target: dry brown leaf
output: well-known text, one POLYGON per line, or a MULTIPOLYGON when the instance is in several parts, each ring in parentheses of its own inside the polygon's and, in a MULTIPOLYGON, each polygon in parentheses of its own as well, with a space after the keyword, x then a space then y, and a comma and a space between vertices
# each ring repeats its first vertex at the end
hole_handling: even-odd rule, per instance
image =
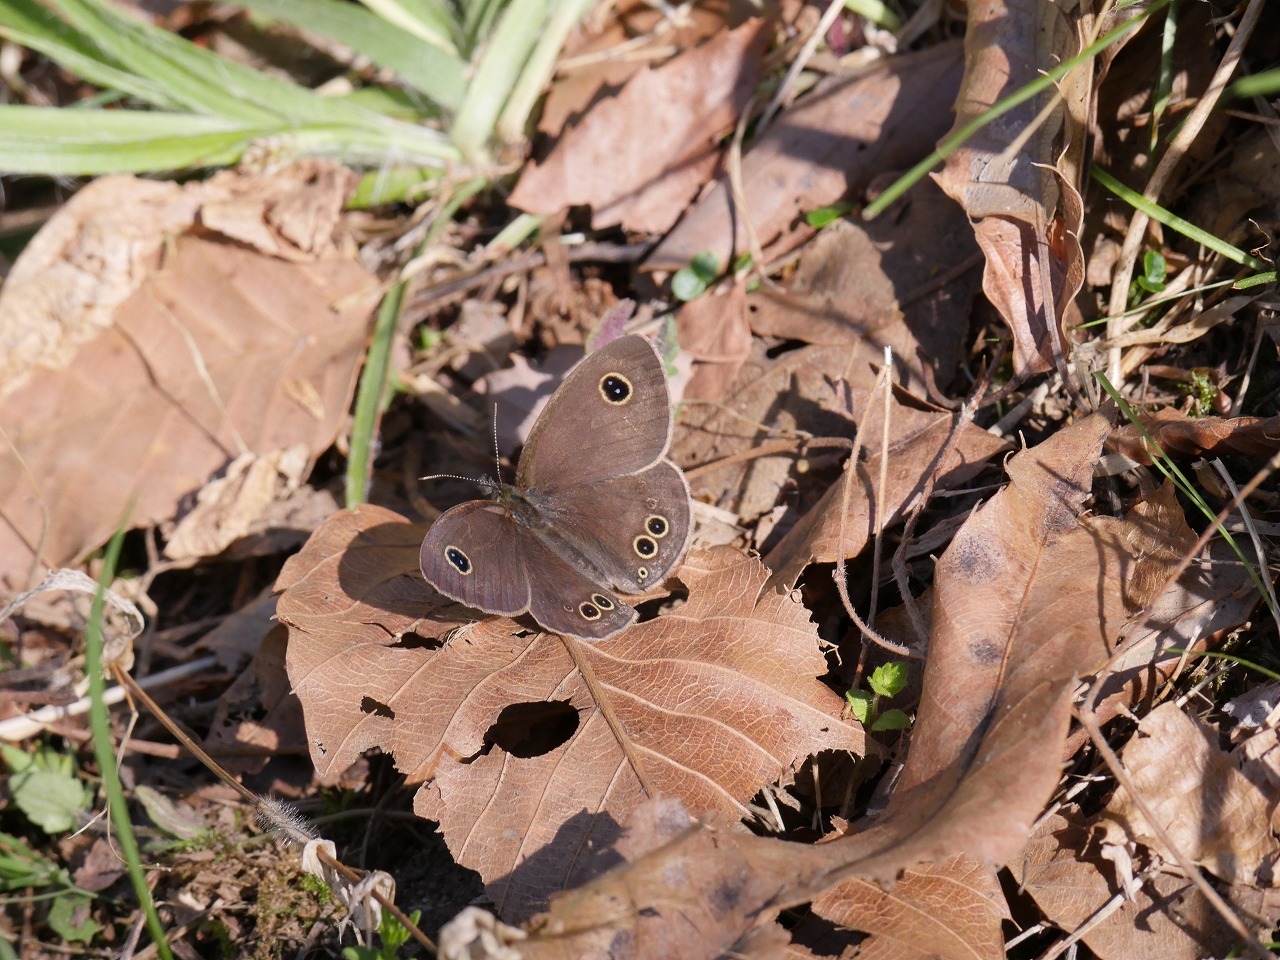
POLYGON ((440 649, 406 634, 434 637, 451 625, 428 618, 437 602, 415 573, 421 530, 384 511, 366 508, 332 517, 282 572, 279 616, 290 628, 289 673, 306 713, 313 759, 322 776, 333 776, 373 745, 393 754, 412 780, 434 779, 418 793, 415 810, 438 821, 459 862, 480 871, 502 916, 525 916, 552 892, 602 869, 596 855, 611 848, 622 820, 647 795, 679 796, 692 810, 737 820, 752 795, 818 750, 867 751, 861 730, 839 720, 843 701, 817 680, 827 669, 806 609, 788 596, 759 595, 767 571, 757 562, 726 548, 689 557, 680 575, 690 594, 679 609, 598 643, 575 646, 606 702, 596 702, 561 637, 521 631, 512 621, 491 617, 460 631, 440 649))
MULTIPOLYGON (((1169 590, 1155 599, 1144 622, 1131 624, 1123 635, 1126 649, 1103 680, 1095 711, 1102 724, 1129 708, 1149 698, 1186 666, 1188 654, 1205 648, 1246 621, 1260 599, 1249 573, 1226 544, 1216 540, 1203 549, 1199 562, 1192 563, 1169 590)), ((1161 587, 1197 538, 1187 523, 1172 482, 1168 480, 1129 512, 1130 547, 1137 559, 1129 582, 1140 596, 1149 596, 1161 587)), ((1089 736, 1081 727, 1069 739, 1063 756, 1070 756, 1089 736)), ((1136 613, 1143 604, 1129 603, 1130 614, 1136 613)))
POLYGON ((683 400, 718 401, 728 392, 751 353, 752 337, 747 321, 745 282, 737 282, 725 292, 701 297, 684 304, 677 317, 677 336, 681 349, 689 354, 694 362, 692 375, 683 392, 683 400))
MULTIPOLYGON (((1046 92, 1014 108, 970 137, 949 157, 937 180, 975 222, 975 233, 987 259, 982 287, 1013 333, 1014 374, 1020 379, 1059 366, 1066 369, 1062 320, 1082 283, 1084 266, 1079 241, 1083 207, 1077 188, 1088 92, 1071 78, 1083 79, 1092 67, 1085 67, 1046 92)), ((954 131, 1078 51, 1079 44, 1074 26, 1079 16, 1065 4, 1021 4, 1002 1, 972 6, 965 34, 966 72, 957 103, 954 131)))
POLYGON ((544 162, 527 166, 508 203, 531 213, 552 214, 573 205, 591 205, 596 230, 620 223, 628 230, 659 233, 669 229, 719 164, 718 140, 733 126, 755 88, 761 54, 769 37, 768 21, 756 19, 724 33, 700 47, 685 52, 657 69, 644 69, 631 78, 616 97, 598 103, 562 138, 544 162))
POLYGON ((902 387, 924 397, 934 384, 943 388, 951 382, 962 356, 970 312, 980 278, 978 250, 965 214, 931 182, 925 182, 909 193, 893 214, 864 225, 841 219, 823 229, 805 249, 785 291, 764 286, 750 295, 748 302, 751 329, 760 336, 819 343, 865 343, 871 351, 892 347, 902 387))
MULTIPOLYGON (((663 960, 706 960, 723 957, 785 960, 787 936, 772 920, 775 910, 769 907, 778 876, 789 872, 788 854, 793 845, 693 822, 676 799, 647 800, 632 813, 616 847, 624 862, 585 886, 553 897, 548 911, 527 924, 528 938, 517 942, 521 960, 585 960, 589 958, 659 958, 663 960)), ((444 959, 476 956, 461 948, 444 959)), ((453 940, 449 924, 441 934, 441 941, 453 940)))
POLYGON ((859 959, 878 960, 1005 960, 1002 920, 1010 917, 994 868, 962 857, 955 857, 936 864, 924 864, 907 870, 889 890, 862 879, 848 880, 828 890, 813 902, 813 911, 843 927, 871 934, 870 939, 859 945, 859 959))
MULTIPOLYGON (((1280 447, 1280 416, 1266 418, 1250 417, 1230 418, 1210 417, 1192 418, 1174 408, 1164 408, 1139 418, 1142 426, 1159 444, 1167 454, 1210 457, 1234 454, 1266 460, 1273 456, 1280 447)), ((1138 428, 1131 424, 1126 424, 1113 431, 1107 446, 1141 464, 1149 465, 1153 462, 1145 440, 1138 428)))
POLYGON ((1125 898, 1115 880, 1113 865, 1095 855, 1084 855, 1089 842, 1088 831, 1057 813, 1044 821, 1027 847, 1020 868, 1014 871, 1020 883, 1051 921, 1071 933, 1101 914, 1082 936, 1083 942, 1102 960, 1194 960, 1222 956, 1238 938, 1196 888, 1186 879, 1160 873, 1142 883, 1133 899, 1125 898))
POLYGON ((946 130, 961 71, 960 48, 944 42, 921 52, 892 57, 854 78, 833 78, 819 84, 805 99, 783 113, 743 158, 742 177, 745 211, 735 211, 726 179, 719 180, 695 205, 645 262, 648 269, 678 270, 703 251, 713 252, 721 264, 731 264, 738 253, 752 250, 743 217, 749 217, 761 244, 767 245, 782 236, 770 253, 791 249, 812 231, 802 223, 806 212, 861 193, 874 177, 896 168, 905 168, 927 154, 946 130))
POLYGON ((686 469, 735 455, 749 458, 689 479, 695 495, 707 494, 748 522, 772 510, 779 501, 779 492, 795 463, 796 453, 763 457, 753 452, 772 439, 794 438, 799 432, 809 436, 852 438, 855 429, 846 404, 848 389, 871 388, 883 356, 855 345, 815 346, 792 350, 775 357, 768 356, 763 342, 756 340, 731 393, 718 404, 692 404, 685 408, 676 426, 671 457, 686 469))
MULTIPOLYGON (((1165 702, 1140 720, 1137 732, 1122 751, 1122 760, 1138 791, 1171 840, 1188 859, 1228 882, 1261 885, 1280 857, 1280 847, 1271 831, 1270 818, 1275 801, 1238 770, 1232 757, 1217 746, 1217 731, 1189 716, 1174 702, 1165 702)), ((1154 834, 1129 793, 1122 786, 1112 798, 1101 819, 1109 843, 1133 842, 1152 848, 1168 861, 1173 857, 1154 834)))
POLYGON ((169 233, 173 218, 193 217, 209 191, 151 196, 150 190, 122 188, 115 201, 125 207, 107 212, 98 190, 86 199, 87 221, 78 209, 79 194, 50 224, 55 237, 65 232, 64 220, 81 231, 74 241, 63 238, 54 260, 48 244, 35 247, 33 266, 3 288, 0 330, 11 322, 46 331, 58 369, 28 366, 21 387, 0 401, 0 517, 0 584, 23 585, 36 560, 51 566, 69 564, 108 539, 131 500, 133 525, 155 524, 174 518, 179 504, 244 453, 266 454, 302 442, 312 457, 331 444, 346 413, 376 288, 376 280, 352 259, 335 256, 306 263, 285 261, 228 243, 169 233), (146 210, 145 228, 122 234, 120 223, 146 210), (114 312, 85 307, 101 293, 114 312), (138 202, 138 193, 151 198, 151 206, 138 202))
MULTIPOLYGON (((886 528, 901 519, 912 500, 921 492, 954 427, 955 415, 945 411, 927 411, 906 407, 894 399, 890 401, 890 439, 887 474, 888 488, 882 499, 877 493, 883 456, 879 448, 884 407, 878 400, 863 429, 864 442, 876 444, 857 465, 858 479, 851 489, 842 542, 840 516, 846 478, 842 475, 766 556, 765 562, 772 572, 769 588, 792 587, 808 564, 834 562, 839 556, 847 559, 859 554, 872 535, 877 504, 882 512, 879 523, 886 528)), ((969 422, 946 459, 937 469, 937 489, 946 489, 971 480, 993 456, 1008 448, 1008 443, 969 422)), ((869 403, 867 391, 855 392, 855 410, 864 411, 869 403)))

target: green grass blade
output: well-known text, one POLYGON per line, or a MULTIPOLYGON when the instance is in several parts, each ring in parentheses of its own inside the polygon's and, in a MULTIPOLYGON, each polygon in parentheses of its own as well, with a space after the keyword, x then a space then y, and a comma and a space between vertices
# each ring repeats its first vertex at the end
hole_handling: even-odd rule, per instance
POLYGON ((403 158, 403 163, 442 167, 459 160, 457 151, 438 133, 402 123, 380 130, 336 124, 293 125, 276 121, 268 125, 248 125, 200 115, 136 111, 75 110, 24 106, 0 106, 0 171, 53 175, 88 175, 115 172, 141 172, 219 166, 235 162, 250 146, 259 145, 282 158, 292 156, 327 156, 354 165, 385 166, 389 157, 403 158))
POLYGON ((507 100, 497 121, 495 130, 498 141, 502 143, 518 143, 524 138, 528 120, 537 100, 551 79, 559 54, 568 35, 597 0, 561 0, 552 9, 546 28, 540 31, 536 45, 507 100))
POLYGON ((237 4, 273 20, 281 21, 348 46, 380 66, 394 71, 399 77, 442 109, 452 111, 456 109, 465 91, 466 62, 459 58, 451 41, 432 45, 358 6, 336 0, 236 0, 237 4))
POLYGON ((514 0, 502 14, 475 67, 475 72, 450 131, 454 143, 469 162, 480 163, 486 159, 488 145, 493 136, 496 122, 546 24, 548 12, 548 0, 514 0))
POLYGON ((1147 199, 1141 194, 1125 186, 1099 167, 1093 166, 1090 171, 1092 178, 1108 190, 1151 218, 1232 261, 1259 271, 1266 269, 1266 264, 1232 245, 1147 199))
POLYGON ((458 26, 452 8, 442 0, 360 0, 363 4, 383 20, 427 43, 457 54, 458 26))
MULTIPOLYGON (((348 509, 366 501, 372 464, 372 453, 380 419, 387 397, 387 383, 392 345, 407 284, 402 280, 393 286, 381 303, 358 385, 353 415, 352 437, 345 481, 345 501, 348 509)), ((415 252, 415 257, 446 228, 461 205, 489 185, 485 178, 477 178, 461 185, 443 206, 415 252)))
POLYGON ((0 35, 14 43, 38 52, 83 79, 100 87, 116 90, 158 106, 176 108, 181 104, 152 82, 125 68, 116 60, 108 59, 100 47, 33 0, 3 0, 0 4, 0 35))
POLYGON ((103 642, 102 628, 106 589, 113 579, 120 555, 126 526, 123 522, 107 547, 97 589, 92 602, 86 630, 85 669, 89 683, 90 706, 89 717, 95 756, 97 760, 120 855, 127 865, 128 873, 158 954, 164 960, 172 960, 164 929, 153 901, 142 864, 139 848, 132 827, 116 760, 107 707, 104 701, 105 682, 101 657, 103 642))

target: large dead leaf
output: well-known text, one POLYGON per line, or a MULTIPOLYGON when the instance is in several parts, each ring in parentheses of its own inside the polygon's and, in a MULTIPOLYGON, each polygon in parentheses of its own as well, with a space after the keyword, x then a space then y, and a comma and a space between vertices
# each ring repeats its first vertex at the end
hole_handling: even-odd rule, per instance
MULTIPOLYGON (((1280 846, 1272 834, 1270 819, 1277 798, 1269 796, 1237 769, 1232 756, 1217 746, 1217 732, 1187 715, 1176 703, 1166 702, 1141 719, 1137 732, 1124 749, 1121 757, 1138 791, 1173 844, 1193 862, 1229 882, 1261 885, 1265 869, 1267 880, 1280 854, 1280 846)), ((1102 820, 1109 843, 1136 842, 1158 850, 1167 861, 1173 857, 1148 824, 1131 795, 1122 787, 1109 803, 1102 820)))
POLYGON ((754 89, 762 51, 769 35, 768 21, 756 19, 723 34, 704 45, 683 53, 659 68, 642 70, 629 80, 616 98, 598 102, 559 142, 544 162, 528 166, 508 201, 513 206, 534 213, 551 214, 573 205, 590 205, 593 210, 593 225, 598 229, 620 223, 629 230, 658 233, 667 230, 712 173, 719 161, 718 140, 731 129, 754 89))
MULTIPOLYGON (((971 423, 965 425, 944 462, 936 463, 954 430, 955 415, 944 411, 926 411, 908 407, 890 400, 891 441, 887 453, 887 490, 878 492, 881 464, 885 456, 878 447, 857 463, 858 476, 850 491, 848 508, 841 531, 841 509, 847 477, 838 477, 823 496, 777 544, 765 558, 772 572, 770 587, 794 585, 806 565, 813 562, 825 563, 857 556, 872 536, 876 518, 884 528, 900 520, 913 498, 920 494, 931 474, 936 470, 938 489, 947 489, 972 479, 994 455, 1008 448, 1008 443, 971 423)), ((877 401, 863 428, 864 442, 879 440, 883 421, 883 405, 877 401)), ((861 414, 870 402, 866 391, 857 392, 854 406, 861 414)))
MULTIPOLYGON (((1121 591, 1132 561, 1127 522, 1083 515, 1095 462, 1109 427, 1105 417, 1096 414, 1009 460, 1010 485, 970 517, 938 564, 930 648, 921 702, 907 761, 885 813, 847 836, 809 848, 759 839, 720 858, 707 852, 699 888, 703 897, 744 876, 740 859, 748 858, 747 877, 762 873, 773 881, 766 891, 737 887, 754 898, 746 913, 754 925, 783 907, 814 900, 836 883, 854 878, 889 880, 915 864, 962 855, 990 864, 1012 861, 1027 842, 1032 824, 1059 781, 1061 754, 1076 677, 1102 664, 1123 623, 1125 604, 1146 600, 1137 588, 1121 591)), ((614 935, 631 940, 639 917, 675 916, 683 905, 651 889, 648 901, 614 900, 614 935)), ((583 915, 558 914, 558 930, 593 930, 602 922, 596 904, 584 899, 583 915)), ((607 889, 631 868, 621 867, 600 878, 593 890, 607 889)), ((713 942, 701 950, 690 945, 677 956, 721 956, 713 942)), ((675 850, 658 850, 648 857, 676 857, 675 850)), ((662 874, 658 866, 645 867, 650 874, 662 874)))
MULTIPOLYGON (((179 504, 244 453, 268 454, 300 443, 311 458, 331 444, 346 413, 376 288, 376 280, 354 260, 324 246, 317 255, 291 245, 288 259, 218 240, 173 233, 216 199, 230 204, 239 189, 263 191, 261 182, 234 183, 225 178, 175 193, 141 181, 111 180, 112 193, 105 199, 100 182, 74 198, 46 227, 54 238, 24 254, 0 297, 0 339, 12 328, 50 341, 50 353, 8 381, 22 383, 0 400, 0 584, 22 585, 36 561, 54 567, 70 564, 107 540, 132 502, 131 524, 156 524, 175 517, 179 504), (97 306, 99 295, 113 310, 97 306)), ((257 192, 259 238, 279 250, 286 242, 272 215, 307 220, 298 242, 316 243, 317 217, 333 232, 333 184, 323 179, 312 186, 312 219, 264 206, 257 192)), ((284 176, 282 204, 301 204, 307 188, 284 176)))
POLYGON ((649 269, 680 269, 705 250, 714 253, 721 264, 731 264, 738 253, 751 251, 745 218, 749 219, 761 244, 767 245, 784 234, 775 249, 789 249, 811 231, 801 225, 804 213, 865 190, 871 179, 887 170, 906 168, 928 153, 946 130, 962 67, 957 44, 940 44, 923 51, 889 58, 854 78, 829 78, 793 107, 784 111, 742 160, 742 184, 746 210, 735 210, 726 178, 716 183, 663 241, 645 263, 649 269))
POLYGON ((438 820, 458 861, 481 872, 502 915, 525 916, 555 890, 583 880, 602 868, 597 856, 611 847, 626 816, 647 795, 677 796, 696 812, 737 820, 753 794, 819 750, 867 751, 862 731, 839 720, 842 700, 816 679, 827 669, 806 609, 790 597, 759 593, 767 571, 756 561, 726 549, 693 555, 681 570, 690 596, 677 610, 598 643, 571 645, 595 679, 585 682, 566 643, 554 635, 523 632, 512 621, 491 617, 460 631, 440 649, 407 633, 435 636, 451 624, 434 621, 432 594, 416 575, 419 529, 373 507, 333 517, 282 573, 279 616, 290 628, 289 675, 304 707, 314 762, 322 775, 333 776, 371 746, 380 746, 414 780, 430 779, 414 803, 419 813, 438 820))
MULTIPOLYGON (((1015 375, 1022 378, 1065 364, 1062 322, 1068 306, 1083 283, 1084 263, 1078 237, 1084 212, 1078 188, 1089 93, 1088 66, 982 128, 953 153, 936 179, 974 221, 976 235, 987 261, 982 287, 1013 332, 1015 375)), ((1000 1, 970 5, 965 37, 965 75, 956 106, 954 131, 1078 51, 1079 43, 1073 25, 1078 18, 1072 3, 1023 4, 1000 1)))

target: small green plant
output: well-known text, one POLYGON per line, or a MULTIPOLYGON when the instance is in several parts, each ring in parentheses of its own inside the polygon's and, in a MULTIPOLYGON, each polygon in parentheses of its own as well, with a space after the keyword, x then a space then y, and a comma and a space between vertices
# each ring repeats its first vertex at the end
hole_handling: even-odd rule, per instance
MULTIPOLYGON (((379 930, 379 944, 378 948, 358 946, 343 948, 343 960, 396 960, 400 948, 409 940, 411 935, 409 929, 388 911, 384 911, 379 930)), ((409 918, 416 927, 421 915, 421 911, 414 911, 409 918)))
MULTIPOLYGON (((102 927, 89 915, 93 895, 77 888, 66 869, 45 858, 19 838, 0 832, 0 891, 40 891, 27 899, 51 900, 46 920, 51 930, 66 942, 88 943, 102 927)), ((9 903, 9 898, 1 898, 0 905, 9 903)))
POLYGON ((679 300, 687 302, 701 296, 720 274, 721 266, 714 253, 706 251, 694 256, 689 266, 676 271, 672 278, 672 293, 679 300))
POLYGON ((908 678, 908 668, 905 662, 891 661, 875 669, 867 679, 869 690, 854 689, 847 692, 845 696, 852 713, 857 720, 874 732, 879 732, 903 729, 910 725, 911 719, 904 711, 894 708, 880 711, 880 700, 894 697, 905 688, 908 678))
POLYGON ((0 752, 9 771, 9 791, 14 803, 30 821, 49 834, 66 833, 76 827, 81 814, 91 803, 91 793, 87 785, 78 778, 74 757, 57 751, 46 745, 39 745, 32 754, 8 744, 0 746, 0 752))
POLYGON ((1160 251, 1148 250, 1143 256, 1143 272, 1134 279, 1130 294, 1131 299, 1135 304, 1141 297, 1143 292, 1154 294, 1163 293, 1167 285, 1167 263, 1160 251))
POLYGON ((1180 389, 1186 393, 1191 399, 1191 406, 1190 415, 1194 417, 1203 417, 1213 414, 1215 409, 1214 403, 1219 394, 1219 389, 1206 372, 1199 370, 1191 370, 1191 381, 1180 384, 1180 389))

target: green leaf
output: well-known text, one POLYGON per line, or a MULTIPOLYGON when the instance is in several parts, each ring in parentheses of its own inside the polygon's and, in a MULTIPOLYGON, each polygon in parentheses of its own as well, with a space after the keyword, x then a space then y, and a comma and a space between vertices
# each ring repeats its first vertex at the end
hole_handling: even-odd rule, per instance
POLYGON ((694 256, 689 266, 697 276, 709 285, 717 279, 721 271, 720 264, 715 254, 709 251, 704 251, 694 256))
POLYGON ((700 277, 692 267, 684 267, 674 273, 671 282, 672 294, 677 299, 683 302, 688 302, 702 295, 707 290, 707 282, 700 277))
POLYGON ((880 732, 903 729, 909 727, 911 723, 910 717, 904 712, 898 709, 889 709, 882 714, 871 724, 871 731, 880 732))
POLYGON ((92 898, 86 894, 78 892, 67 892, 55 898, 48 914, 47 921, 51 929, 66 942, 89 943, 102 928, 92 917, 90 910, 92 903, 92 898))
POLYGON ((356 5, 333 0, 235 0, 239 5, 273 20, 281 21, 340 43, 365 56, 378 65, 391 70, 441 108, 451 111, 457 108, 465 91, 467 63, 458 56, 453 41, 446 35, 433 33, 434 39, 429 41, 399 27, 389 18, 376 15, 356 5))
POLYGON ((70 774, 36 769, 33 767, 9 777, 9 790, 15 805, 26 815, 29 820, 49 834, 67 833, 77 825, 78 814, 88 807, 89 800, 86 785, 70 774))
POLYGON ((908 680, 908 667, 905 662, 897 661, 891 661, 878 667, 873 671, 868 680, 868 686, 877 694, 883 697, 893 697, 904 689, 908 680))
POLYGON ((868 691, 855 689, 848 691, 845 695, 852 714, 860 723, 866 724, 872 713, 875 702, 875 695, 868 691))

